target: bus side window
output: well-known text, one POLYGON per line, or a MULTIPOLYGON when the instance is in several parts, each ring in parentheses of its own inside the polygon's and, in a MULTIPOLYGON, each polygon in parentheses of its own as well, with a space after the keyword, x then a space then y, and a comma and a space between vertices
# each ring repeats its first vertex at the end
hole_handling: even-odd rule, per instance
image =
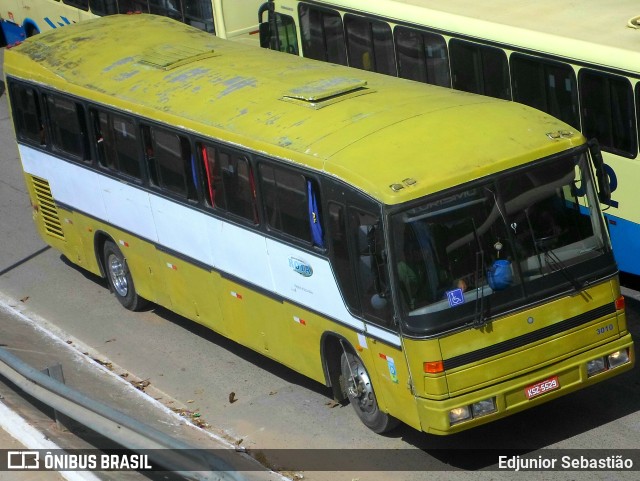
POLYGON ((388 326, 392 325, 392 306, 390 295, 387 261, 387 255, 381 221, 378 215, 350 207, 350 226, 356 253, 356 271, 358 290, 363 313, 365 317, 375 322, 388 326))
POLYGON ((12 83, 10 86, 10 94, 12 98, 12 105, 14 113, 15 125, 18 136, 34 145, 46 146, 46 136, 44 120, 40 107, 38 95, 34 88, 12 83))
MULTIPOLYGON (((231 213, 241 217, 250 221, 255 225, 259 223, 255 183, 253 172, 249 160, 245 157, 239 154, 220 151, 218 157, 219 165, 213 172, 220 172, 223 187, 222 191, 223 195, 218 191, 215 198, 215 206, 226 210, 231 213)), ((214 173, 214 182, 219 182, 215 177, 214 173)))
POLYGON ((394 29, 398 66, 398 76, 404 78, 445 87, 451 87, 448 52, 444 38, 439 35, 398 26, 394 29))
POLYGON ((141 166, 138 152, 139 148, 136 123, 131 118, 94 109, 90 109, 90 116, 94 130, 96 149, 100 166, 126 175, 141 180, 141 166))
POLYGON ((347 39, 347 46, 349 62, 349 66, 365 70, 396 76, 397 74, 391 27, 385 22, 347 14, 345 18, 345 28, 347 39))
POLYGON ((465 91, 507 100, 511 100, 508 62, 505 53, 502 49, 480 45, 452 38, 449 45, 453 88, 465 91))
POLYGON ((579 73, 579 87, 581 102, 583 133, 588 138, 596 138, 603 149, 629 157, 636 157, 637 151, 632 86, 627 78, 619 76, 583 69, 579 73))
POLYGON ((133 120, 124 116, 114 115, 110 115, 111 127, 113 133, 114 145, 114 151, 117 157, 118 171, 135 178, 141 179, 141 168, 138 150, 139 146, 136 131, 136 126, 133 120))
POLYGON ((339 13, 336 11, 325 9, 320 9, 301 3, 299 6, 299 13, 303 55, 308 58, 335 63, 347 66, 346 42, 345 43, 342 19, 339 13))
POLYGON ((150 127, 146 125, 142 125, 141 128, 145 162, 147 166, 149 177, 149 181, 152 186, 160 187, 157 163, 155 157, 150 127))
POLYGON ((341 204, 331 201, 328 204, 328 214, 327 218, 328 238, 334 271, 342 293, 347 304, 355 313, 360 313, 360 305, 351 262, 351 258, 349 254, 345 207, 341 204))
POLYGON ((536 58, 514 53, 510 59, 511 72, 513 89, 513 100, 536 108, 562 120, 577 129, 580 127, 576 77, 572 67, 567 64, 536 58))
POLYGON ((89 11, 89 0, 63 0, 63 3, 76 7, 85 11, 89 11))
POLYGON ((84 110, 81 105, 69 100, 53 95, 46 95, 45 97, 49 117, 51 120, 52 143, 53 147, 74 157, 79 160, 90 161, 89 150, 86 144, 87 137, 85 133, 85 121, 84 110))
POLYGON ((163 128, 143 126, 142 130, 145 150, 145 156, 149 167, 150 181, 156 186, 168 192, 189 200, 197 200, 196 180, 194 174, 193 157, 191 153, 191 147, 188 138, 163 128))
POLYGON ((264 163, 260 163, 259 169, 266 213, 267 224, 271 229, 279 231, 310 243, 312 242, 307 195, 307 184, 304 175, 289 169, 278 167, 264 163))
POLYGON ((90 5, 92 13, 101 16, 108 15, 117 14, 118 12, 117 0, 90 0, 90 5))
POLYGON ((107 112, 100 112, 91 108, 90 115, 94 132, 94 136, 96 149, 99 165, 105 168, 116 169, 115 159, 115 155, 113 152, 113 141, 109 127, 108 116, 107 112))

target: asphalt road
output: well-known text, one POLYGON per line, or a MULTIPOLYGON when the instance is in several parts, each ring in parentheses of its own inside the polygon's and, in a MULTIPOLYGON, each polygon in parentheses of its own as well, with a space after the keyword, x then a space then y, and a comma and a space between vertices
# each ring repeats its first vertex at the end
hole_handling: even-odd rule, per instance
MULTIPOLYGON (((5 99, 0 99, 0 296, 79 350, 90 349, 103 360, 150 383, 162 402, 192 406, 217 434, 235 443, 254 449, 363 449, 355 452, 325 452, 327 465, 355 455, 354 463, 393 450, 418 456, 425 466, 433 466, 438 472, 403 471, 403 466, 390 462, 389 473, 343 471, 335 473, 307 471, 303 479, 361 480, 378 479, 418 480, 433 477, 442 479, 638 479, 638 472, 517 472, 497 469, 495 452, 517 449, 529 455, 549 456, 558 450, 608 449, 607 454, 625 453, 640 446, 640 386, 637 367, 632 371, 609 381, 509 418, 456 435, 445 437, 430 436, 403 426, 384 436, 374 434, 361 424, 349 406, 334 406, 328 389, 212 332, 161 308, 135 314, 124 310, 109 292, 104 282, 72 265, 57 252, 46 247, 35 231, 5 99), (229 403, 232 391, 237 402, 229 403)), ((630 328, 636 339, 640 339, 640 303, 629 290, 628 313, 630 328)))

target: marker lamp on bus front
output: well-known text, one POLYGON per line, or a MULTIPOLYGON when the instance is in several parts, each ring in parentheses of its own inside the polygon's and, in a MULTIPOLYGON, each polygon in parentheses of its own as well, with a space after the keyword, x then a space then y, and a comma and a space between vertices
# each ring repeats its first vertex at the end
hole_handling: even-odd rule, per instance
POLYGON ((604 356, 599 358, 593 359, 586 363, 587 370, 587 374, 589 377, 601 372, 606 369, 606 362, 604 356))
POLYGON ((609 354, 607 358, 609 368, 614 368, 626 363, 629 362, 629 358, 628 351, 625 349, 609 354))
POLYGON ((471 419, 471 412, 468 406, 463 406, 451 410, 449 413, 449 417, 451 425, 470 419, 471 419))
POLYGON ((473 405, 462 406, 451 410, 449 413, 450 424, 453 425, 460 422, 469 420, 473 418, 480 417, 492 413, 496 411, 496 404, 495 397, 487 399, 471 404, 473 405))
POLYGON ((496 407, 495 398, 489 398, 476 403, 472 404, 472 414, 474 418, 477 417, 492 413, 496 411, 496 407))

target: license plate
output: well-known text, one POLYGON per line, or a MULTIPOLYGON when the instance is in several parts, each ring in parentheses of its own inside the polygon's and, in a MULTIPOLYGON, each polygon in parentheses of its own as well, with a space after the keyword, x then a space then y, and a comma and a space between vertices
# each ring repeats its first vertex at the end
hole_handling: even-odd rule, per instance
POLYGON ((538 396, 557 389, 560 387, 559 381, 557 375, 544 380, 525 388, 525 395, 529 400, 538 396))

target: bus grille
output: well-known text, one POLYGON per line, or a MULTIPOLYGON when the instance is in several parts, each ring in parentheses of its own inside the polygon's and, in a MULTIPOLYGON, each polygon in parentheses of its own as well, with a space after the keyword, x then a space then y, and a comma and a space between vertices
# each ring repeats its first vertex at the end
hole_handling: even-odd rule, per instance
POLYGON ((31 176, 33 186, 40 214, 43 221, 46 232, 52 236, 63 240, 65 239, 58 213, 55 203, 53 199, 49 184, 46 180, 31 176))

